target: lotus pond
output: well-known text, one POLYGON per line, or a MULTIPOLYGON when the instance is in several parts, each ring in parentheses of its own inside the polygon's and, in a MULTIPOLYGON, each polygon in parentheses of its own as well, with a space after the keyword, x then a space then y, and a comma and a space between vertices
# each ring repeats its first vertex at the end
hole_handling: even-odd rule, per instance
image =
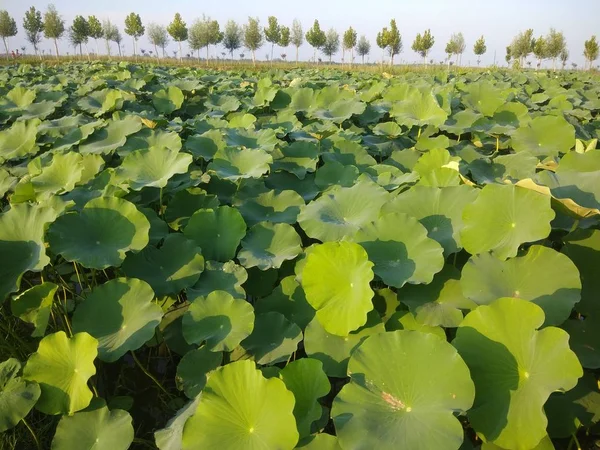
POLYGON ((356 450, 559 449, 592 448, 599 438, 600 293, 600 82, 589 74, 491 71, 388 74, 316 70, 218 72, 186 67, 160 67, 108 62, 54 66, 9 66, 0 69, 0 301, 0 448, 60 450, 150 448, 165 450, 356 450))

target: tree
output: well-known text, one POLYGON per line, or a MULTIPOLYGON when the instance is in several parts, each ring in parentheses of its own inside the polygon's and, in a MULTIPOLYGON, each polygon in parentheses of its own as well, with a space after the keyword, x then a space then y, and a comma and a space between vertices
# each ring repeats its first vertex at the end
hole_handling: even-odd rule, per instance
POLYGON ((553 59, 553 70, 556 71, 556 61, 560 56, 562 50, 566 48, 566 40, 562 32, 558 32, 552 27, 545 39, 545 49, 546 57, 553 59))
POLYGON ((225 27, 223 39, 223 46, 229 51, 231 55, 231 59, 233 60, 233 52, 241 48, 243 39, 243 32, 241 27, 233 20, 229 20, 225 27))
POLYGON ((96 44, 96 48, 97 54, 99 54, 98 39, 102 38, 104 34, 102 26, 100 22, 94 15, 88 17, 87 24, 88 22, 88 35, 95 40, 96 44))
POLYGON ((401 36, 397 27, 395 19, 391 19, 390 24, 390 28, 387 32, 385 39, 387 46, 388 52, 390 56, 390 65, 393 65, 394 61, 394 56, 402 52, 403 46, 401 36))
POLYGON ((423 59, 425 65, 426 64, 426 60, 429 53, 435 42, 435 40, 431 33, 429 29, 422 34, 418 33, 412 45, 412 50, 420 54, 423 59))
POLYGON ((79 47, 80 55, 82 57, 82 44, 87 44, 89 35, 89 27, 88 23, 84 17, 80 15, 75 17, 72 25, 69 30, 69 36, 71 44, 76 48, 79 47))
POLYGON ((481 56, 486 53, 487 49, 487 48, 484 37, 485 36, 481 36, 475 43, 473 48, 474 54, 478 57, 477 62, 478 66, 480 64, 481 56))
POLYGON ((584 55, 589 65, 590 70, 594 61, 598 58, 599 54, 599 45, 597 41, 596 36, 592 36, 589 40, 585 41, 584 46, 584 55))
POLYGON ((259 19, 255 18, 249 17, 248 22, 244 28, 244 43, 245 47, 251 51, 252 56, 253 64, 256 65, 256 59, 255 52, 262 46, 264 42, 264 38, 261 30, 259 24, 259 19))
POLYGON ((343 48, 342 63, 345 59, 345 54, 346 50, 350 50, 351 52, 350 67, 354 59, 354 49, 357 44, 357 32, 351 27, 344 33, 343 37, 342 50, 343 48))
POLYGON ((314 62, 317 62, 316 54, 317 50, 322 48, 325 45, 327 37, 324 31, 321 30, 318 20, 315 20, 312 28, 308 30, 305 37, 307 41, 314 49, 314 62))
POLYGON ((529 29, 524 32, 520 32, 513 40, 510 47, 510 51, 512 59, 520 61, 519 62, 520 67, 523 67, 523 63, 525 59, 533 50, 534 42, 532 29, 529 29))
POLYGON ((512 53, 511 46, 507 46, 506 49, 505 62, 506 60, 507 65, 509 64, 512 58, 512 53))
POLYGON ((278 44, 282 49, 284 49, 288 47, 290 43, 290 31, 289 27, 285 26, 281 26, 281 35, 278 44))
POLYGON ((49 39, 53 39, 57 58, 59 57, 59 52, 57 42, 58 39, 61 39, 65 31, 65 26, 64 21, 61 17, 53 4, 50 4, 47 10, 44 15, 44 33, 45 37, 49 39))
POLYGON ((566 65, 569 58, 569 52, 567 48, 564 48, 562 52, 561 53, 560 57, 562 65, 562 69, 564 70, 566 65))
POLYGON ((182 42, 188 39, 188 29, 185 22, 182 19, 180 13, 176 13, 172 22, 168 25, 167 30, 169 34, 170 34, 174 41, 178 42, 179 46, 179 58, 182 62, 182 42))
POLYGON ((117 26, 115 24, 113 38, 112 40, 117 44, 119 53, 119 56, 122 57, 121 47, 122 37, 122 36, 117 26))
POLYGON ((333 28, 330 28, 326 35, 325 43, 322 48, 324 54, 329 57, 329 62, 331 63, 333 55, 339 51, 340 42, 339 35, 333 28))
POLYGON ((118 28, 109 20, 107 19, 103 21, 102 27, 103 31, 103 37, 106 43, 107 54, 110 58, 111 55, 110 42, 115 41, 119 32, 118 28))
POLYGON ((125 19, 125 33, 133 37, 133 53, 137 60, 136 48, 138 37, 144 36, 145 28, 142 24, 141 18, 138 14, 131 12, 125 19))
POLYGON ((447 43, 445 51, 449 56, 452 55, 456 56, 456 61, 454 62, 458 65, 460 64, 459 60, 466 49, 466 45, 465 40, 463 35, 460 31, 459 33, 453 33, 450 38, 449 42, 447 43))
POLYGON ((23 27, 25 31, 27 41, 31 43, 34 49, 35 54, 38 55, 38 50, 37 46, 41 41, 41 34, 43 30, 43 24, 41 12, 32 6, 26 12, 23 21, 23 27))
POLYGON ((382 58, 381 62, 382 66, 383 67, 385 55, 385 49, 386 49, 388 45, 387 43, 388 31, 387 27, 384 27, 381 32, 378 33, 376 37, 376 42, 378 46, 378 47, 382 49, 382 58))
POLYGON ((299 47, 303 45, 304 39, 303 31, 301 23, 296 19, 293 20, 291 31, 291 42, 296 48, 296 64, 298 64, 299 47))
POLYGON ((0 36, 2 37, 6 51, 6 58, 9 59, 8 38, 16 35, 18 30, 17 31, 17 26, 15 21, 9 14, 5 9, 0 12, 0 36))
POLYGON ((213 20, 209 17, 203 16, 202 20, 196 20, 190 28, 189 31, 189 43, 192 50, 198 51, 198 60, 200 60, 199 51, 200 48, 206 48, 206 63, 209 64, 209 46, 217 44, 223 40, 224 35, 220 30, 219 21, 213 20))
POLYGON ((147 28, 147 32, 148 38, 151 44, 154 45, 157 59, 160 59, 158 49, 159 46, 162 50, 163 58, 165 55, 165 49, 168 43, 169 36, 165 27, 161 25, 154 23, 150 23, 147 28))
POLYGON ((362 35, 358 41, 357 48, 357 52, 362 59, 362 63, 364 64, 364 57, 370 53, 371 44, 370 43, 364 35, 362 35))
POLYGON ((271 53, 271 60, 273 59, 273 55, 274 45, 279 43, 281 36, 281 27, 279 26, 277 18, 273 16, 268 16, 268 27, 264 28, 264 32, 265 40, 272 44, 271 53))
POLYGON ((548 55, 546 41, 543 36, 538 37, 540 38, 534 40, 533 46, 532 50, 538 61, 537 66, 540 69, 542 62, 548 55))

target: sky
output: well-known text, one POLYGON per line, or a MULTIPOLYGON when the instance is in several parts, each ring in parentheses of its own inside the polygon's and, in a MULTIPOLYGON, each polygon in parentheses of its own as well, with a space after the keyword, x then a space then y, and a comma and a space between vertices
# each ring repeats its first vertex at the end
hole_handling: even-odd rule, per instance
MULTIPOLYGON (((381 59, 381 50, 376 45, 375 39, 378 31, 389 24, 390 19, 395 18, 404 44, 403 52, 395 58, 397 63, 418 62, 420 57, 410 48, 417 33, 429 28, 436 39, 430 55, 437 63, 445 58, 445 46, 452 32, 462 32, 468 46, 462 58, 463 65, 476 65, 476 57, 472 51, 475 40, 483 34, 487 45, 487 52, 482 58, 481 65, 499 64, 504 64, 505 48, 516 34, 528 28, 534 28, 534 36, 545 35, 552 26, 565 34, 571 57, 568 61, 583 66, 583 42, 594 34, 599 32, 600 0, 361 0, 312 0, 290 1, 260 0, 252 1, 232 0, 216 1, 188 0, 100 0, 92 1, 54 0, 54 4, 69 27, 76 15, 96 15, 100 20, 109 19, 119 27, 124 37, 125 53, 132 53, 132 39, 123 33, 125 15, 131 12, 139 13, 145 26, 151 22, 167 25, 178 11, 188 25, 204 14, 219 21, 223 30, 226 20, 232 19, 244 24, 249 16, 258 17, 262 26, 266 25, 268 15, 275 15, 281 24, 290 25, 295 18, 301 21, 305 33, 311 26, 314 20, 318 19, 323 30, 333 28, 341 34, 351 25, 360 35, 364 34, 371 43, 370 63, 381 59)), ((22 26, 22 19, 27 8, 33 6, 44 11, 49 2, 37 0, 0 0, 0 9, 6 9, 17 22, 19 29, 18 35, 10 40, 11 48, 32 47, 26 42, 22 26)), ((310 59, 314 53, 306 41, 300 49, 300 59, 310 59)), ((60 53, 73 52, 66 35, 59 44, 60 53)), ((270 52, 270 43, 257 51, 257 58, 264 59, 270 52)), ((291 47, 283 51, 276 47, 275 54, 287 53, 289 59, 293 59, 296 50, 291 47)), ((145 36, 138 43, 140 49, 152 50, 145 36)), ((52 42, 44 40, 40 47, 47 52, 54 48, 52 42)), ((225 51, 222 47, 211 48, 211 57, 225 51)), ((177 49, 177 43, 171 41, 169 50, 177 49)), ((333 59, 341 61, 341 50, 333 59)), ((241 49, 233 55, 237 57, 245 50, 241 49)), ((103 43, 99 52, 106 52, 103 43)), ((184 54, 189 51, 184 43, 184 54)))

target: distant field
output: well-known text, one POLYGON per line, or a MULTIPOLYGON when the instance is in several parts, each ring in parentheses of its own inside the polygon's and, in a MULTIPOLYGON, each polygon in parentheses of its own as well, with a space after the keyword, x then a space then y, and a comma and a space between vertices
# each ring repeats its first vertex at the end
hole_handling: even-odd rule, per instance
POLYGON ((599 437, 600 306, 598 299, 600 256, 600 83, 594 73, 509 70, 436 66, 324 65, 214 61, 133 61, 65 61, 27 59, 0 66, 0 335, 0 450, 9 449, 276 449, 433 449, 592 449, 599 437))

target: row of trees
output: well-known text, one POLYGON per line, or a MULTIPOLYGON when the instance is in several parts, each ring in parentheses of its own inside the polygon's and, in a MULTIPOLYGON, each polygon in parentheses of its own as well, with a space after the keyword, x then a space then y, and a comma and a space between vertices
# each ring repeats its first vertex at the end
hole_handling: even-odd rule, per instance
MULTIPOLYGON (((363 59, 371 52, 371 44, 363 34, 359 39, 357 32, 351 27, 344 33, 340 43, 340 35, 332 28, 325 32, 317 19, 305 34, 300 21, 294 20, 290 28, 280 24, 275 16, 268 17, 267 27, 261 28, 258 18, 249 17, 247 24, 241 25, 230 19, 222 32, 218 21, 205 16, 194 21, 189 27, 178 12, 167 27, 153 23, 144 27, 140 15, 133 12, 126 16, 124 32, 132 38, 133 55, 137 57, 138 39, 146 34, 158 57, 160 47, 164 56, 170 38, 178 43, 180 60, 183 55, 182 44, 187 41, 190 49, 200 60, 200 49, 206 49, 206 59, 208 63, 210 46, 221 44, 230 53, 232 60, 234 51, 244 47, 252 53, 252 60, 256 62, 256 51, 266 43, 271 44, 270 55, 272 61, 275 45, 284 49, 291 45, 295 46, 297 62, 299 49, 306 41, 314 50, 314 61, 317 61, 317 50, 321 52, 330 59, 342 49, 342 61, 345 62, 346 52, 350 53, 350 65, 354 59, 354 51, 363 59)), ((88 39, 94 39, 99 54, 98 39, 105 39, 108 56, 110 53, 110 42, 116 42, 120 55, 122 38, 119 28, 108 20, 101 22, 93 15, 87 18, 77 15, 69 29, 54 6, 50 5, 44 14, 32 7, 26 12, 23 22, 26 38, 32 45, 36 54, 43 35, 53 41, 57 58, 59 54, 58 41, 67 33, 70 42, 83 55, 83 46, 87 47, 88 39)), ((545 36, 533 38, 533 29, 518 34, 506 49, 506 61, 522 67, 526 58, 533 53, 538 61, 538 68, 545 59, 552 59, 554 70, 558 59, 565 65, 569 55, 564 34, 553 29, 545 36)), ((403 41, 395 20, 391 19, 389 27, 385 27, 377 34, 376 44, 382 51, 382 65, 387 53, 391 66, 395 57, 403 52, 403 41)), ((448 63, 455 56, 455 64, 460 64, 467 45, 462 33, 453 33, 445 48, 448 63)), ((420 55, 425 63, 436 40, 429 29, 416 36, 410 48, 420 55)), ((4 9, 0 14, 0 35, 3 39, 7 55, 9 51, 8 38, 17 35, 17 24, 4 9)), ((598 43, 595 36, 585 42, 584 55, 590 67, 598 57, 598 43)), ((479 64, 482 56, 488 49, 482 35, 474 44, 473 51, 479 64)))

